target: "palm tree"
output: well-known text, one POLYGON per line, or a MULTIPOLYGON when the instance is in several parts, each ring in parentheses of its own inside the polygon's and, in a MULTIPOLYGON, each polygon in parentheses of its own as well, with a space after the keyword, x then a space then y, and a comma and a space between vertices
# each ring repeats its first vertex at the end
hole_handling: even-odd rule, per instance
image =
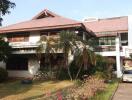
POLYGON ((76 44, 75 40, 76 42, 76 34, 74 32, 70 31, 61 31, 59 34, 59 39, 58 48, 62 50, 64 54, 64 63, 65 61, 64 67, 68 69, 68 73, 71 80, 72 80, 72 78, 69 67, 68 64, 69 66, 69 61, 68 60, 70 52, 72 52, 75 48, 76 44))
POLYGON ((82 68, 84 69, 82 70, 88 70, 89 66, 90 68, 92 64, 93 65, 95 66, 96 64, 96 54, 88 48, 85 46, 80 50, 80 49, 76 51, 75 58, 75 62, 76 64, 79 68, 77 73, 75 79, 77 79, 82 68))
POLYGON ((56 55, 52 54, 55 53, 55 46, 58 41, 58 39, 53 37, 47 36, 41 36, 40 41, 38 41, 39 46, 36 51, 37 53, 37 55, 39 59, 40 60, 43 53, 44 53, 46 60, 45 58, 46 63, 47 61, 48 63, 49 66, 48 66, 50 70, 50 76, 52 73, 52 65, 51 58, 56 55))
POLYGON ((68 73, 71 80, 72 80, 72 75, 71 77, 70 69, 68 65, 69 64, 68 57, 70 52, 74 52, 75 60, 76 64, 80 66, 78 71, 76 77, 77 78, 80 72, 82 67, 84 67, 85 71, 88 67, 89 66, 91 65, 89 64, 95 65, 96 63, 96 56, 92 50, 90 50, 93 46, 96 43, 92 40, 95 40, 92 38, 87 40, 83 40, 83 38, 79 36, 72 31, 62 31, 62 33, 61 31, 59 35, 60 37, 59 46, 57 47, 61 48, 64 53, 65 64, 65 68, 69 69, 68 70, 68 73))
POLYGON ((43 52, 44 52, 48 55, 47 58, 51 57, 50 56, 49 54, 54 53, 58 51, 62 51, 64 54, 64 69, 65 67, 68 71, 68 74, 71 80, 72 80, 72 78, 70 70, 70 65, 69 67, 70 62, 68 58, 71 53, 76 52, 75 55, 77 59, 76 60, 77 63, 76 64, 80 65, 80 67, 77 73, 76 77, 78 77, 79 74, 82 67, 84 66, 84 69, 87 69, 88 65, 88 64, 92 64, 94 63, 95 65, 96 61, 95 63, 95 58, 94 53, 90 50, 89 49, 93 43, 92 42, 90 39, 87 41, 83 40, 82 37, 78 36, 74 31, 62 31, 59 33, 59 37, 60 38, 56 39, 52 37, 49 37, 45 36, 41 37, 40 42, 39 40, 40 45, 38 49, 37 48, 37 52, 41 54, 43 52), (78 54, 77 52, 78 50, 78 54), (87 46, 88 45, 90 46, 87 46))

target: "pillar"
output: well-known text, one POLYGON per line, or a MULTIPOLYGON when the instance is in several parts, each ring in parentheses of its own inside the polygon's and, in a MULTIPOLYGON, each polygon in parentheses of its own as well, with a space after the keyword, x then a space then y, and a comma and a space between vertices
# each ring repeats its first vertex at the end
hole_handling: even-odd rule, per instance
POLYGON ((83 40, 86 40, 86 34, 87 33, 83 32, 83 40))
POLYGON ((116 60, 117 74, 117 78, 121 78, 122 75, 121 64, 120 51, 120 36, 117 36, 116 39, 116 60))

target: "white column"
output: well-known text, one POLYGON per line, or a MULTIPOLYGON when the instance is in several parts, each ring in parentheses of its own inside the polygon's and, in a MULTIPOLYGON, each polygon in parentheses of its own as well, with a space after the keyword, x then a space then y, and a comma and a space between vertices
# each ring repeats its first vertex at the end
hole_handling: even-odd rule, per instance
POLYGON ((129 49, 132 49, 132 15, 129 15, 128 18, 128 43, 129 49))
POLYGON ((117 74, 117 78, 120 78, 122 76, 121 65, 120 52, 120 37, 118 35, 116 38, 116 60, 117 74))
POLYGON ((86 40, 86 34, 87 33, 83 32, 83 40, 86 40))
POLYGON ((40 67, 39 61, 38 61, 37 57, 31 57, 33 58, 30 57, 28 61, 28 70, 31 75, 35 75, 39 69, 40 67))
POLYGON ((0 61, 0 68, 2 68, 6 69, 6 63, 2 61, 0 61))

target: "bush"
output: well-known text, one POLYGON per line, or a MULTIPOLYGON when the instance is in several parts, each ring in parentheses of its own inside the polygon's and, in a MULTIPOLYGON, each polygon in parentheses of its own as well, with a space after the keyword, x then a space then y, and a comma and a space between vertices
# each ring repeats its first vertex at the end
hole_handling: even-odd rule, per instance
MULTIPOLYGON (((82 80, 84 75, 89 75, 87 76, 94 74, 95 73, 95 69, 94 66, 91 65, 87 70, 83 70, 85 69, 82 67, 80 72, 77 78, 77 79, 81 79, 82 80)), ((76 65, 74 59, 69 66, 70 73, 72 77, 72 79, 75 79, 80 66, 76 65)), ((70 77, 69 77, 67 68, 62 67, 59 73, 58 78, 59 80, 63 80, 70 79, 70 77)))
MULTIPOLYGON (((94 74, 95 73, 95 69, 93 65, 91 63, 87 70, 85 69, 83 68, 85 67, 82 67, 80 72, 78 76, 78 79, 83 79, 84 74, 85 75, 89 76, 94 74)), ((76 65, 75 61, 74 59, 70 65, 70 70, 72 78, 75 79, 76 76, 80 66, 76 65)))
POLYGON ((70 79, 68 74, 67 69, 62 67, 62 69, 61 69, 59 74, 58 77, 59 80, 63 80, 70 79))
POLYGON ((0 68, 0 82, 1 82, 5 81, 8 77, 8 73, 4 68, 0 68))

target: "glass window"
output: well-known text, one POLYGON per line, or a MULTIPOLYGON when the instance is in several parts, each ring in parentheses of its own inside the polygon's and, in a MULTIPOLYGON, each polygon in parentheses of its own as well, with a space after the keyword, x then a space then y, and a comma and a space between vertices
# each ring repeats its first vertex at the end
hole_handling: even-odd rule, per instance
POLYGON ((132 70, 126 70, 125 69, 124 74, 132 74, 132 70))
POLYGON ((9 70, 28 70, 28 58, 24 57, 21 57, 16 56, 12 57, 9 57, 9 58, 6 65, 6 69, 9 70))
POLYGON ((128 33, 121 33, 121 42, 122 46, 127 46, 128 44, 128 33))
POLYGON ((100 37, 99 40, 99 45, 115 45, 115 37, 100 37))

